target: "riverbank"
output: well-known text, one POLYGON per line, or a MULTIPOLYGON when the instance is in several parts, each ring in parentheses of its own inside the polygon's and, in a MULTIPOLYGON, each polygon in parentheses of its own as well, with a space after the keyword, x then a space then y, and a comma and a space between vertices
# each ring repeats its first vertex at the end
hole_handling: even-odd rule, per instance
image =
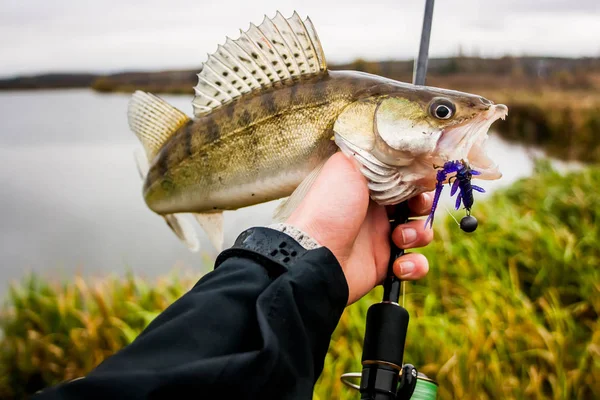
POLYGON ((543 149, 550 156, 565 160, 573 160, 591 163, 600 163, 600 94, 600 88, 595 87, 591 90, 576 89, 572 90, 558 90, 554 88, 535 90, 505 90, 494 92, 490 92, 489 97, 500 103, 508 104, 509 110, 509 115, 506 120, 495 124, 494 128, 507 140, 543 149))
MULTIPOLYGON (((566 58, 541 56, 488 58, 458 56, 447 58, 430 58, 428 65, 428 80, 431 85, 443 87, 453 87, 456 83, 459 87, 470 86, 480 88, 502 88, 515 87, 515 79, 526 78, 527 85, 538 82, 546 82, 566 88, 589 88, 590 75, 600 75, 600 57, 566 58), (446 85, 439 85, 440 78, 446 85)), ((132 71, 108 74, 64 72, 0 78, 0 90, 14 90, 91 87, 98 91, 115 92, 131 92, 137 89, 162 93, 180 94, 179 93, 193 94, 192 88, 196 83, 196 74, 201 70, 200 66, 187 70, 157 71, 132 71)), ((413 60, 370 61, 359 59, 347 64, 329 64, 331 70, 356 70, 379 75, 406 82, 411 81, 413 69, 413 60)))
MULTIPOLYGON (((405 359, 440 383, 439 399, 480 398, 483 392, 491 398, 600 398, 600 284, 600 251, 596 245, 600 240, 600 199, 596 191, 600 184, 600 167, 591 167, 561 176, 543 162, 538 164, 534 176, 517 182, 507 189, 496 192, 489 200, 478 202, 472 211, 481 222, 478 231, 471 235, 464 234, 449 217, 436 223, 436 240, 424 250, 432 266, 428 278, 407 285, 406 307, 412 313, 405 359)), ((131 276, 126 279, 106 278, 86 283, 81 279, 59 283, 31 277, 12 289, 7 303, 0 315, 0 399, 20 398, 44 386, 82 375, 105 357, 131 341, 158 313, 188 289, 200 276, 174 274, 155 281, 145 281, 131 276)), ((322 376, 315 389, 315 399, 354 399, 357 393, 344 388, 339 380, 340 373, 359 370, 366 309, 381 297, 378 289, 346 310, 333 337, 322 376)))
MULTIPOLYGON (((600 141, 596 139, 600 133, 600 58, 504 57, 496 59, 487 59, 472 57, 430 59, 427 81, 428 85, 480 94, 496 102, 508 105, 510 112, 506 121, 497 123, 493 126, 508 140, 539 147, 552 156, 564 160, 574 160, 586 162, 600 162, 600 141)), ((197 69, 189 70, 150 72, 129 72, 106 75, 74 74, 56 74, 0 80, 0 89, 18 89, 78 87, 88 86, 101 93, 130 93, 137 89, 160 94, 183 94, 192 96, 200 65, 197 69)), ((400 81, 410 82, 412 74, 413 60, 376 62, 357 60, 348 64, 330 66, 332 70, 356 70, 376 74, 400 81)))

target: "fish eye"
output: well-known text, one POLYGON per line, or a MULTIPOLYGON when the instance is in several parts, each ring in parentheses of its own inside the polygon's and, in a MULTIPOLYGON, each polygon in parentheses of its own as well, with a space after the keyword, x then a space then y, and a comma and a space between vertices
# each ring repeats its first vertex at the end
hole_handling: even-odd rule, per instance
POLYGON ((454 115, 456 110, 454 104, 450 101, 446 99, 434 99, 431 104, 429 109, 432 116, 438 119, 443 120, 451 119, 454 115))
POLYGON ((450 118, 452 112, 448 106, 444 105, 438 105, 435 109, 434 113, 437 118, 442 119, 446 119, 450 118))

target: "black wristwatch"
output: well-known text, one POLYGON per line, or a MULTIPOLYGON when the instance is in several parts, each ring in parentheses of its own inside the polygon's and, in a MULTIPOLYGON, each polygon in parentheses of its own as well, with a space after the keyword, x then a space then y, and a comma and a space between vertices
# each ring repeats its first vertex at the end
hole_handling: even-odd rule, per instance
MULTIPOLYGON (((279 224, 284 227, 280 230, 263 227, 256 227, 248 229, 240 234, 231 248, 225 250, 218 255, 215 264, 215 269, 227 259, 231 257, 243 257, 252 259, 264 266, 272 280, 286 272, 296 261, 299 258, 309 251, 296 240, 286 233, 286 226, 279 224)), ((292 233, 302 242, 306 242, 302 236, 297 236, 298 234, 302 235, 301 231, 296 230, 292 233)), ((306 238, 316 244, 308 235, 306 238)))

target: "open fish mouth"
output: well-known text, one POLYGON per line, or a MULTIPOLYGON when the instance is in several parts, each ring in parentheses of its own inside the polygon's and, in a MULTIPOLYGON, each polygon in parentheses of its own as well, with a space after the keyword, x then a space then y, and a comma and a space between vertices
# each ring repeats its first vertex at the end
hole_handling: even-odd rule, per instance
POLYGON ((488 156, 485 147, 488 137, 488 131, 490 127, 496 120, 500 119, 504 120, 508 113, 508 107, 502 104, 497 105, 492 105, 489 110, 474 119, 459 125, 451 127, 445 129, 438 144, 439 153, 442 158, 440 165, 445 161, 456 160, 464 160, 468 162, 471 168, 481 173, 477 179, 493 180, 501 178, 502 175, 497 164, 488 156))

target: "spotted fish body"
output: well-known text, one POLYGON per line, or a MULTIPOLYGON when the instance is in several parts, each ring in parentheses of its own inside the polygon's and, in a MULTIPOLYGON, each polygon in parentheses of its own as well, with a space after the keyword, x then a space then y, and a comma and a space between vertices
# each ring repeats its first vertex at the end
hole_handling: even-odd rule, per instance
POLYGON ((482 149, 487 130, 493 121, 506 114, 506 106, 497 106, 479 96, 436 88, 419 87, 356 71, 328 71, 318 37, 308 18, 302 21, 296 13, 286 20, 278 12, 275 18, 267 19, 259 27, 253 25, 236 40, 228 39, 204 64, 195 91, 193 120, 152 94, 138 92, 133 95, 129 110, 130 126, 142 142, 146 155, 137 159, 144 181, 144 198, 150 208, 162 216, 179 237, 191 248, 197 248, 197 239, 181 217, 181 213, 193 213, 218 248, 222 239, 222 212, 293 195, 282 209, 282 216, 290 212, 310 186, 324 162, 338 149, 356 160, 367 179, 372 199, 381 204, 394 204, 435 187, 435 166, 452 159, 467 159, 481 171, 483 179, 496 179, 501 175, 482 149))
POLYGON ((338 150, 332 139, 334 122, 344 108, 356 98, 356 94, 382 83, 379 77, 366 77, 356 73, 331 72, 326 75, 319 75, 288 84, 281 84, 268 89, 247 95, 212 112, 187 123, 178 130, 159 152, 152 165, 144 186, 145 197, 149 206, 158 213, 199 212, 235 209, 288 196, 317 165, 338 150))

